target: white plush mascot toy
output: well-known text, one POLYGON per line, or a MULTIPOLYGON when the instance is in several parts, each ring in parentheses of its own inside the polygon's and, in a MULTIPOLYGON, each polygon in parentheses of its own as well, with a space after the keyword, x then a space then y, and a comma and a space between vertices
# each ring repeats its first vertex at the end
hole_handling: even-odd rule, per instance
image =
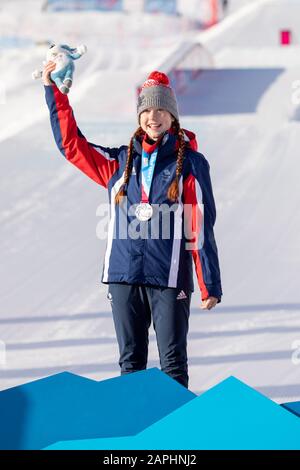
MULTIPOLYGON (((56 85, 62 93, 67 94, 69 91, 73 81, 74 64, 74 60, 78 59, 87 51, 87 47, 85 45, 81 45, 75 48, 72 48, 67 45, 61 45, 51 44, 47 52, 46 61, 44 64, 49 61, 52 61, 56 63, 56 67, 54 71, 50 74, 51 79, 56 85)), ((32 74, 33 79, 41 78, 42 74, 42 71, 36 70, 32 74)))

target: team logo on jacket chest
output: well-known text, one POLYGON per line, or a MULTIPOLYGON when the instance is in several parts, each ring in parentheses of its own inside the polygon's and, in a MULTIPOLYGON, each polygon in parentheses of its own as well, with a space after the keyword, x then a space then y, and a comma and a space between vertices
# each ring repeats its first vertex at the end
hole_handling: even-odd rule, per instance
POLYGON ((171 174, 170 170, 166 169, 162 172, 162 178, 164 181, 168 181, 170 178, 171 174))

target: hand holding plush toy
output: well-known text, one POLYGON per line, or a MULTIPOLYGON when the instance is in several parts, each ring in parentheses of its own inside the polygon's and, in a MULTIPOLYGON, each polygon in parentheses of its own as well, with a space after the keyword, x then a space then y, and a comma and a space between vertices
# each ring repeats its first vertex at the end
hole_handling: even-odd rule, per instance
MULTIPOLYGON (((76 48, 71 48, 66 45, 58 45, 52 44, 47 52, 47 62, 51 61, 57 65, 50 75, 51 79, 56 85, 62 93, 67 94, 71 88, 73 80, 74 64, 74 60, 78 59, 87 51, 87 47, 85 45, 81 45, 76 48)), ((41 78, 43 73, 42 71, 36 70, 32 74, 33 79, 41 78)), ((44 66, 46 63, 44 61, 44 66)))

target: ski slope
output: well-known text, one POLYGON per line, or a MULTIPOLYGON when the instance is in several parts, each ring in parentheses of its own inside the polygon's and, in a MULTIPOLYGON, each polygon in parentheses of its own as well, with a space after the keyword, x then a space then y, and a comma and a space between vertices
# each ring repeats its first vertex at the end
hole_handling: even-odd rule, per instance
MULTIPOLYGON (((234 375, 278 402, 300 400, 300 356, 295 349, 300 347, 299 248, 299 144, 299 113, 292 101, 292 83, 300 79, 300 2, 293 0, 263 0, 244 15, 239 8, 237 22, 232 14, 218 26, 207 32, 191 31, 182 18, 156 17, 155 23, 150 16, 113 14, 41 14, 33 8, 22 10, 11 3, 7 10, 1 2, 0 25, 3 36, 17 36, 24 39, 24 47, 8 47, 0 53, 1 79, 5 86, 5 102, 0 105, 0 157, 2 165, 0 193, 1 250, 0 283, 0 340, 6 344, 6 364, 0 366, 0 390, 64 370, 101 380, 119 375, 117 346, 106 286, 100 283, 105 242, 96 238, 97 207, 108 200, 105 191, 64 161, 53 142, 41 85, 31 80, 30 74, 43 60, 45 46, 36 46, 34 42, 52 39, 73 44, 86 43, 90 51, 77 63, 75 81, 70 98, 79 127, 92 142, 115 146, 127 143, 136 126, 134 85, 150 71, 169 56, 184 40, 197 37, 212 54, 214 68, 203 71, 185 92, 178 96, 182 127, 197 131, 200 150, 209 159, 218 214, 215 232, 219 250, 224 294, 222 303, 209 313, 200 310, 200 295, 196 283, 192 303, 188 349, 189 355, 190 389, 196 393, 202 392, 230 375, 234 375), (294 45, 285 48, 278 45, 279 29, 293 30, 294 45)), ((159 366, 155 335, 151 326, 149 357, 149 366, 159 366)))

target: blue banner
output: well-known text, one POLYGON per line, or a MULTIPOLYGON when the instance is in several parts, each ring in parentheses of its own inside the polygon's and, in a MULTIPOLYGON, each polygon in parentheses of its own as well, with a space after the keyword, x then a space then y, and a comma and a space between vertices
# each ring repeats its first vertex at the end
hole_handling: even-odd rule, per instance
POLYGON ((88 10, 111 11, 123 11, 123 0, 48 0, 47 5, 47 9, 53 11, 69 11, 88 10))
POLYGON ((144 10, 145 12, 154 13, 164 13, 171 14, 175 15, 177 12, 177 0, 144 0, 144 10))

